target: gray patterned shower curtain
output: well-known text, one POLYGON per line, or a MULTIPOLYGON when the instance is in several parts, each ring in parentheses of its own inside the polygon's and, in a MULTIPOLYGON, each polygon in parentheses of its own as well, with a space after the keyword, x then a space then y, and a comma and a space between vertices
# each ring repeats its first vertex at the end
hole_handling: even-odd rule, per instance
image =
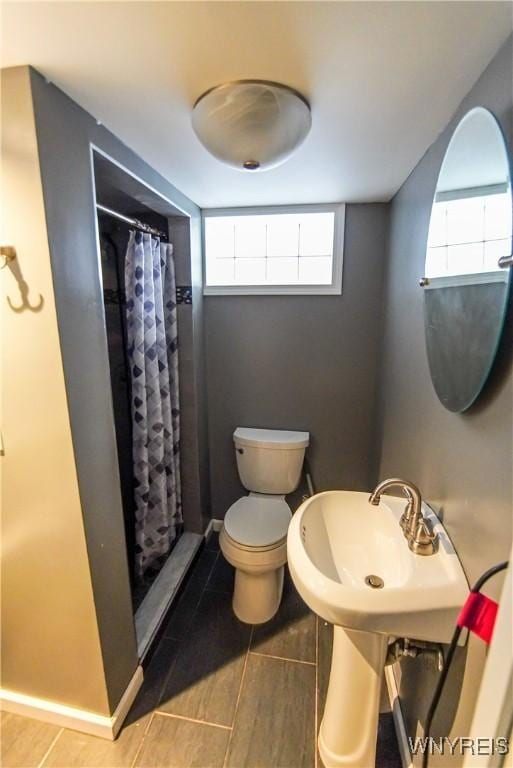
POLYGON ((144 233, 131 231, 125 259, 125 277, 128 357, 130 366, 133 445, 134 492, 136 511, 136 574, 142 579, 148 569, 158 569, 166 557, 177 534, 177 527, 182 521, 180 474, 180 422, 178 380, 178 347, 175 275, 172 246, 144 233))

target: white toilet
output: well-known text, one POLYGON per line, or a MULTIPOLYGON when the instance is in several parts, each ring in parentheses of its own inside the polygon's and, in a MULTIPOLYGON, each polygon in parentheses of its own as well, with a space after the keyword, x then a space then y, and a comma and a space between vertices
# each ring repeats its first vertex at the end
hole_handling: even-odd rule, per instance
POLYGON ((286 552, 287 532, 292 515, 289 507, 285 500, 285 495, 295 490, 299 483, 306 448, 309 443, 309 434, 305 432, 288 431, 248 428, 236 428, 233 437, 235 445, 238 472, 241 482, 250 493, 237 500, 227 511, 220 535, 220 548, 227 561, 236 568, 233 601, 233 610, 241 621, 252 624, 258 624, 270 620, 278 609, 282 595, 284 568, 287 558, 286 552))

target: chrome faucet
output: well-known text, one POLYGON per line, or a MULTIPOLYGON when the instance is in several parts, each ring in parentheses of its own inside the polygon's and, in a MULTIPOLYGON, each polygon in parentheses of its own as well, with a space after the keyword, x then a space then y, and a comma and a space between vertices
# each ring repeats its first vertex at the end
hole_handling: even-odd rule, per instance
POLYGON ((431 532, 422 512, 422 499, 419 489, 413 483, 397 478, 391 478, 381 482, 370 495, 369 502, 375 506, 379 505, 382 493, 392 487, 400 487, 407 499, 406 507, 399 521, 410 550, 419 555, 430 555, 434 553, 437 536, 431 532))

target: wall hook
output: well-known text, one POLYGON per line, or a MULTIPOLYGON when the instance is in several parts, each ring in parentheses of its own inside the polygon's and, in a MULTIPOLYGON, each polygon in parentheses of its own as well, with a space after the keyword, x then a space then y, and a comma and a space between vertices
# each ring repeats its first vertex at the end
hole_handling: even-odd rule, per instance
POLYGON ((34 312, 38 312, 42 309, 44 302, 44 297, 40 294, 39 299, 37 304, 31 304, 29 298, 29 285, 23 280, 19 280, 18 285, 20 292, 21 302, 18 306, 14 305, 9 296, 7 298, 7 302, 10 308, 16 313, 20 313, 26 310, 34 312))
POLYGON ((40 294, 37 304, 31 304, 29 297, 30 289, 28 283, 24 280, 19 261, 16 258, 16 253, 14 248, 10 246, 2 246, 0 250, 0 257, 3 257, 3 263, 0 263, 0 268, 3 269, 6 265, 11 264, 10 269, 17 283, 20 294, 21 301, 17 306, 13 303, 9 296, 7 296, 7 302, 11 310, 17 313, 20 313, 27 310, 33 312, 38 312, 43 308, 44 302, 44 297, 40 294))

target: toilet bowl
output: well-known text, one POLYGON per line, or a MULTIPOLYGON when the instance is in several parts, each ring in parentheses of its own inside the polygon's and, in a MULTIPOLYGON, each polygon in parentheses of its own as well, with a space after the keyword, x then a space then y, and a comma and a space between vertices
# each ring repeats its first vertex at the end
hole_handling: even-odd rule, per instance
POLYGON ((293 491, 299 483, 305 450, 309 440, 308 433, 287 431, 238 428, 234 434, 238 470, 242 483, 251 493, 239 499, 227 510, 220 536, 220 548, 224 557, 235 569, 233 608, 235 615, 244 623, 259 624, 270 620, 278 610, 283 590, 284 566, 287 559, 286 543, 288 527, 292 516, 291 510, 285 500, 285 494, 293 491))
POLYGON ((233 609, 236 615, 241 621, 252 624, 258 624, 269 620, 277 611, 281 600, 283 585, 284 566, 287 560, 286 542, 288 526, 292 517, 290 509, 282 496, 274 496, 251 494, 238 500, 227 512, 220 536, 220 548, 225 558, 235 569, 235 582, 233 600, 233 609))

